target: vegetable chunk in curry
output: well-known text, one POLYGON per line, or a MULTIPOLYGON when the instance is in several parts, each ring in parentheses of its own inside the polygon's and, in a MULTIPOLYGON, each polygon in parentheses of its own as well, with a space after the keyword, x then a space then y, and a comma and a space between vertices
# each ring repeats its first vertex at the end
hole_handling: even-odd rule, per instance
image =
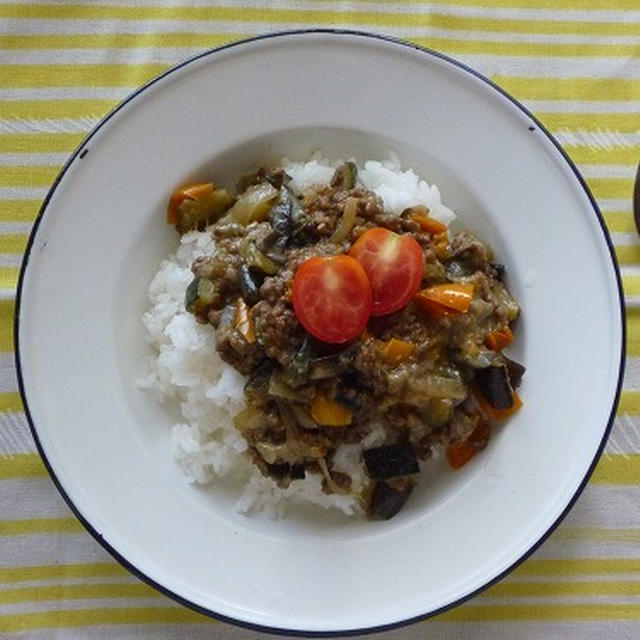
POLYGON ((353 477, 334 467, 334 457, 342 445, 364 443, 375 428, 384 430, 383 442, 360 452, 367 478, 357 495, 370 519, 390 519, 403 507, 419 478, 420 464, 442 447, 452 468, 460 468, 489 443, 492 424, 513 414, 522 404, 517 392, 525 368, 502 353, 514 338, 513 325, 521 310, 504 285, 505 267, 495 262, 491 251, 468 231, 453 233, 423 206, 408 207, 398 216, 385 211, 381 197, 359 185, 356 164, 346 163, 336 169, 330 184, 320 184, 297 196, 289 186, 290 178, 281 168, 262 168, 238 182, 236 196, 211 183, 196 184, 173 193, 167 218, 181 233, 208 228, 214 239, 215 253, 192 262, 193 279, 184 296, 187 310, 215 330, 216 349, 224 360, 245 375, 245 409, 235 417, 235 425, 246 440, 253 463, 283 488, 309 474, 321 474, 325 493, 353 494, 353 477))

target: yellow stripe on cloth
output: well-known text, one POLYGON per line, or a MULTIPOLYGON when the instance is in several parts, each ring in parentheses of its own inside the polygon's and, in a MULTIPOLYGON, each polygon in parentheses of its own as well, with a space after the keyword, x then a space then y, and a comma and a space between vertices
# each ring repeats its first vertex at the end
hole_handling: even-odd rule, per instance
POLYGON ((249 7, 157 6, 90 5, 65 3, 46 5, 0 5, 0 17, 11 18, 38 18, 50 20, 71 20, 76 19, 141 21, 146 20, 156 20, 165 22, 178 21, 258 22, 277 26, 304 23, 322 26, 350 23, 368 27, 439 27, 465 32, 474 31, 491 31, 500 33, 593 35, 602 36, 640 35, 640 26, 632 21, 587 22, 589 21, 504 18, 489 18, 470 15, 458 16, 439 13, 436 8, 428 12, 399 12, 395 10, 372 12, 347 10, 341 11, 285 9, 264 7, 260 8, 249 7))
MULTIPOLYGON (((101 42, 110 42, 113 50, 133 50, 145 47, 185 48, 185 56, 211 49, 261 33, 261 29, 257 25, 254 32, 239 33, 234 31, 216 34, 181 32, 158 33, 151 35, 146 33, 132 34, 127 33, 86 35, 82 34, 52 35, 0 36, 0 48, 11 51, 25 49, 37 51, 63 49, 92 49, 104 46, 101 42)), ((405 39, 420 46, 445 51, 450 55, 471 54, 546 57, 614 57, 623 58, 634 57, 637 53, 637 44, 591 42, 583 43, 559 42, 543 42, 491 40, 481 32, 473 39, 458 40, 457 30, 453 29, 449 35, 412 36, 405 39)))
POLYGON ((24 454, 16 454, 0 457, 0 480, 5 479, 15 479, 24 478, 43 477, 47 475, 47 471, 39 455, 35 453, 28 453, 24 454))
MULTIPOLYGON (((0 412, 10 412, 15 413, 23 411, 23 407, 20 394, 16 392, 5 392, 0 394, 0 412)), ((2 469, 0 469, 0 477, 2 477, 2 469)))
POLYGON ((0 520, 0 536, 22 536, 40 534, 57 534, 78 533, 85 530, 77 519, 69 517, 70 518, 34 518, 11 520, 0 520))
POLYGON ((59 99, 55 100, 12 100, 0 101, 0 118, 9 119, 35 119, 39 120, 67 118, 72 119, 91 117, 100 118, 118 104, 119 100, 115 99, 108 100, 86 99, 59 99))
POLYGON ((137 582, 135 583, 91 583, 67 585, 63 584, 51 586, 14 587, 7 589, 0 589, 0 604, 14 604, 26 602, 37 602, 59 600, 100 599, 107 598, 155 598, 164 597, 145 583, 137 582))
MULTIPOLYGON (((636 229, 632 214, 630 210, 625 211, 602 211, 606 223, 607 229, 611 232, 636 233, 636 229)), ((626 283, 630 281, 631 277, 622 279, 625 281, 625 291, 630 292, 626 283)), ((633 277, 633 283, 632 288, 635 290, 637 278, 633 277)), ((640 281, 636 293, 640 295, 640 281)))
POLYGON ((3 166, 0 170, 0 187, 49 187, 52 183, 59 172, 61 166, 41 165, 26 165, 24 166, 3 166))
POLYGON ((534 576, 538 577, 559 576, 569 576, 599 574, 610 576, 618 574, 640 573, 640 558, 627 558, 605 557, 601 558, 573 557, 565 558, 529 558, 514 570, 512 576, 534 576))
POLYGON ((186 30, 182 32, 101 33, 71 34, 58 35, 52 34, 0 35, 0 49, 9 50, 82 49, 130 49, 151 47, 162 48, 184 47, 191 50, 217 47, 232 41, 246 38, 250 34, 237 32, 215 33, 197 33, 186 30))
POLYGON ((593 484, 626 485, 640 485, 640 454, 604 454, 598 463, 590 480, 593 484))
POLYGON ((44 628, 67 628, 87 626, 165 624, 206 623, 214 624, 213 620, 183 607, 176 605, 157 607, 110 607, 86 609, 69 609, 0 615, 0 630, 13 633, 44 628))
POLYGON ((58 564, 29 566, 0 567, 0 584, 15 582, 39 581, 46 580, 92 578, 109 578, 124 577, 131 575, 121 566, 114 561, 109 563, 58 564))
POLYGON ((622 391, 618 407, 618 414, 627 414, 640 416, 640 391, 622 391))
POLYGON ((56 152, 71 153, 81 142, 85 134, 83 133, 0 133, 0 153, 21 153, 36 152, 47 153, 56 152))
POLYGON ((640 98, 640 79, 632 78, 619 78, 579 77, 557 78, 534 76, 536 77, 522 77, 506 75, 492 75, 491 79, 519 99, 528 100, 562 100, 611 101, 636 100, 640 98))
POLYGON ((625 604, 593 603, 577 604, 564 603, 560 604, 532 603, 517 605, 493 604, 478 606, 471 604, 463 605, 438 616, 438 621, 463 622, 528 621, 591 620, 640 619, 640 603, 625 604))
MULTIPOLYGON (((627 308, 626 312, 627 330, 627 356, 640 356, 640 308, 627 308)), ((640 247, 628 247, 635 249, 639 256, 640 254, 640 247)), ((616 248, 616 253, 619 255, 620 248, 616 248)))
MULTIPOLYGON (((26 247, 28 236, 25 234, 0 234, 0 253, 5 253, 22 254, 26 247)), ((0 202, 0 208, 2 205, 0 202)))
POLYGON ((474 54, 504 56, 535 57, 543 58, 550 57, 613 57, 628 58, 637 54, 638 46, 631 44, 577 43, 501 41, 485 40, 483 35, 478 35, 476 40, 456 40, 456 35, 454 31, 451 36, 447 38, 441 36, 417 37, 407 38, 412 42, 421 46, 439 50, 453 56, 462 54, 469 55, 474 54))
MULTIPOLYGON (((640 244, 635 244, 631 245, 615 245, 615 252, 618 262, 623 265, 628 265, 640 263, 640 244)), ((630 344, 627 352, 633 355, 640 355, 640 334, 638 335, 639 340, 632 354, 630 344)), ((640 321, 637 325, 640 326, 640 321)))
MULTIPOLYGON (((14 347, 13 342, 13 328, 14 302, 11 300, 0 300, 0 352, 12 352, 14 347)), ((3 288, 4 280, 3 275, 3 271, 10 271, 15 272, 17 282, 17 269, 4 269, 0 268, 0 288, 3 288)))
POLYGON ((167 64, 153 64, 73 64, 29 65, 0 65, 0 75, 3 79, 3 87, 8 88, 69 87, 74 86, 127 87, 136 88, 168 68, 167 64))
MULTIPOLYGON (((591 581, 525 582, 503 581, 488 589, 484 595, 488 597, 542 597, 546 598, 551 597, 626 596, 640 596, 640 581, 611 581, 589 580, 591 581)), ((2 596, 0 592, 0 601, 2 596)))
POLYGON ((608 198, 615 199, 630 199, 633 191, 633 179, 629 178, 588 178, 587 183, 596 199, 604 199, 608 198))
MULTIPOLYGON (((22 36, 0 35, 0 49, 11 50, 84 49, 108 48, 113 49, 136 49, 145 47, 172 48, 184 48, 194 53, 198 50, 205 50, 250 37, 256 33, 232 31, 221 33, 196 33, 185 30, 184 32, 144 33, 80 34, 54 35, 48 34, 30 34, 22 36)), ((456 31, 452 30, 450 37, 442 36, 410 37, 408 40, 422 46, 440 49, 449 53, 479 53, 494 55, 540 56, 587 56, 634 57, 637 53, 637 45, 622 43, 613 44, 598 42, 575 43, 555 42, 512 42, 488 40, 482 33, 472 40, 458 40, 456 31)))
MULTIPOLYGON (((11 267, 0 267, 0 289, 11 290, 15 290, 18 281, 19 269, 11 267)), ((0 342, 2 341, 3 335, 7 330, 7 326, 0 326, 0 342)), ((0 304, 1 306, 4 302, 3 300, 0 304)), ((7 350, 5 349, 0 349, 1 350, 7 350)))
MULTIPOLYGON (((636 133, 640 128, 640 116, 635 113, 593 112, 536 112, 536 115, 548 129, 555 130, 572 131, 576 130, 596 132, 615 131, 615 133, 636 133)), ((640 99, 640 93, 635 95, 640 99)), ((600 163, 607 163, 601 159, 600 163)), ((640 83, 637 88, 640 91, 640 83)))

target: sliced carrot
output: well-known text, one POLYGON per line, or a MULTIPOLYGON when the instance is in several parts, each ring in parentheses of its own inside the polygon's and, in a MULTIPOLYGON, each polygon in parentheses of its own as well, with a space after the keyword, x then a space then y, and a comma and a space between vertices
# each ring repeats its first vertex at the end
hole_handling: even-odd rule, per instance
POLYGON ((415 302, 420 309, 429 315, 436 317, 441 317, 458 313, 463 313, 467 312, 473 295, 474 289, 473 284, 447 283, 443 284, 433 285, 418 292, 414 298, 415 302))
POLYGON ((479 417, 478 422, 476 426, 469 436, 464 440, 451 443, 447 448, 446 453, 447 460, 452 468, 459 469, 463 466, 480 451, 486 447, 489 441, 491 433, 490 425, 479 417))
POLYGON ((516 412, 523 406, 523 403, 516 391, 512 391, 512 396, 513 402, 512 406, 506 409, 497 409, 490 405, 486 399, 478 389, 474 387, 473 391, 477 401, 482 410, 490 417, 496 420, 503 420, 514 414, 516 412))
POLYGON ((378 346, 380 351, 384 359, 391 364, 399 364, 409 358, 415 349, 415 345, 409 342, 401 340, 392 337, 389 341, 381 342, 378 346))
POLYGON ((484 343, 486 347, 494 351, 498 352, 510 344, 514 337, 514 335, 507 324, 503 327, 489 332, 486 337, 484 343))
POLYGON ((175 224, 177 220, 177 214, 179 206, 186 200, 194 200, 212 194, 214 187, 213 183, 196 183, 186 187, 174 191, 170 198, 167 211, 167 223, 171 224, 175 224))
POLYGON ((447 229, 447 226, 439 221, 425 214, 417 213, 411 216, 411 218, 418 223, 422 230, 435 235, 444 233, 447 229))
POLYGON ((242 335, 249 344, 254 343, 256 339, 255 328, 255 324, 249 308, 244 300, 241 298, 237 300, 234 316, 234 326, 242 335))
POLYGON ((343 406, 320 393, 318 393, 312 402, 310 408, 311 417, 320 425, 325 426, 347 426, 351 424, 353 413, 343 406))

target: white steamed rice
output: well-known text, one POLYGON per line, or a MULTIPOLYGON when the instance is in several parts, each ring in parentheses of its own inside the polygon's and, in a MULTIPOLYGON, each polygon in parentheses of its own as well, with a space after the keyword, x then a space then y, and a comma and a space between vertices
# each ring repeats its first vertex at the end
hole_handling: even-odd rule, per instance
MULTIPOLYGON (((283 491, 270 479, 263 476, 245 454, 248 445, 233 425, 233 417, 244 408, 243 387, 246 379, 217 355, 212 327, 196 323, 194 316, 184 310, 184 291, 192 279, 190 265, 196 257, 213 253, 214 244, 209 232, 191 232, 182 236, 177 252, 162 262, 149 287, 149 308, 142 318, 151 350, 146 376, 139 382, 140 386, 152 390, 160 402, 178 402, 183 421, 172 427, 171 436, 176 458, 186 477, 191 483, 208 484, 227 475, 242 490, 235 506, 239 512, 262 511, 273 517, 282 516, 288 502, 310 502, 325 508, 336 508, 349 515, 362 512, 356 497, 324 494, 322 490, 322 476, 308 473, 305 479, 293 482, 283 491)), ((456 215, 442 204, 438 188, 425 182, 411 170, 402 171, 397 156, 383 162, 368 160, 358 171, 359 181, 368 189, 375 191, 384 200, 385 210, 398 214, 407 207, 422 204, 429 208, 431 216, 448 225, 456 215)), ((315 154, 308 162, 297 163, 284 160, 282 166, 292 178, 290 186, 298 195, 314 184, 329 182, 335 168, 340 162, 331 162, 315 154)), ((334 469, 350 474, 355 492, 364 485, 366 478, 360 455, 362 449, 381 444, 384 432, 375 429, 362 445, 344 445, 334 456, 334 469)))

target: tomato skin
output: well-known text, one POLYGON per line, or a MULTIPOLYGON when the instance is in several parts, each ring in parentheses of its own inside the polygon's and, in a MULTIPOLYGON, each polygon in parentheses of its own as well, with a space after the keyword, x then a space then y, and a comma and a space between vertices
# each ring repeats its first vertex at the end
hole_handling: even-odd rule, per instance
POLYGON ((401 235, 381 227, 368 230, 351 247, 349 254, 361 264, 370 280, 374 298, 372 316, 384 315, 395 312, 408 304, 419 289, 424 269, 424 258, 421 247, 415 239, 408 235, 401 235))
POLYGON ((370 284, 365 271, 357 261, 346 255, 327 257, 311 257, 299 266, 293 279, 292 292, 293 308, 298 319, 304 328, 312 335, 322 341, 336 344, 346 342, 360 335, 364 329, 370 316, 373 304, 373 298, 370 284))

